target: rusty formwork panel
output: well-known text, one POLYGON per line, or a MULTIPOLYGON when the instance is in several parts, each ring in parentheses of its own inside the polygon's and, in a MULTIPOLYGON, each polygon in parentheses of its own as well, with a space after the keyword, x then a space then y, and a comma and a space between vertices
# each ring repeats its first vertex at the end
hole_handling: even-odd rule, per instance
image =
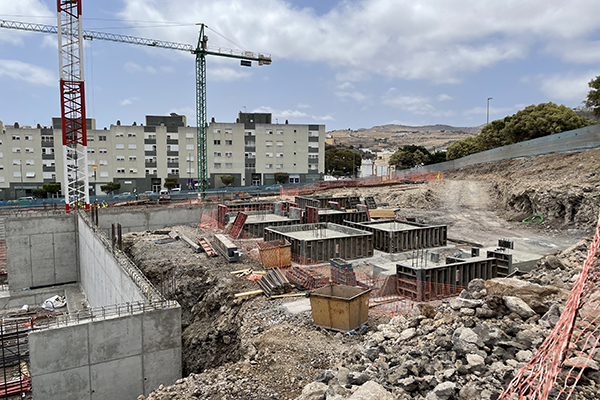
POLYGON ((447 246, 447 226, 442 225, 430 226, 413 222, 402 221, 398 220, 383 220, 381 221, 362 222, 358 223, 348 222, 348 225, 358 229, 362 229, 374 233, 374 248, 387 253, 395 253, 419 249, 447 246))
POLYGON ((318 219, 318 223, 332 223, 340 225, 346 225, 354 227, 354 228, 363 230, 365 230, 359 227, 353 226, 349 223, 353 222, 357 223, 364 222, 368 222, 369 220, 368 211, 341 211, 325 209, 323 210, 319 210, 318 219))
POLYGON ((296 196, 294 201, 297 205, 297 207, 303 209, 307 207, 308 206, 318 208, 320 208, 321 204, 321 203, 318 199, 300 196, 296 196))
POLYGON ((500 259, 493 258, 466 260, 449 257, 446 261, 450 263, 442 265, 435 265, 422 268, 404 264, 396 263, 396 275, 399 280, 403 281, 402 290, 403 294, 418 301, 424 301, 444 297, 444 286, 447 285, 467 286, 470 281, 478 278, 486 280, 498 277, 505 277, 511 272, 500 259))
POLYGON ((259 254, 264 268, 285 267, 291 266, 291 244, 285 240, 276 240, 269 242, 259 242, 258 244, 259 254))
POLYGON ((238 212, 255 211, 264 210, 268 211, 273 209, 273 202, 228 202, 220 204, 227 206, 227 212, 238 212))
POLYGON ((332 223, 311 224, 294 225, 264 228, 264 241, 284 239, 290 242, 292 253, 297 255, 303 260, 317 262, 328 262, 333 258, 342 258, 348 260, 367 257, 371 257, 373 253, 372 233, 332 223))
POLYGON ((351 205, 359 202, 356 197, 332 197, 324 196, 312 197, 296 196, 295 201, 300 208, 304 208, 308 206, 319 208, 329 208, 329 202, 338 202, 341 208, 352 208, 351 205))

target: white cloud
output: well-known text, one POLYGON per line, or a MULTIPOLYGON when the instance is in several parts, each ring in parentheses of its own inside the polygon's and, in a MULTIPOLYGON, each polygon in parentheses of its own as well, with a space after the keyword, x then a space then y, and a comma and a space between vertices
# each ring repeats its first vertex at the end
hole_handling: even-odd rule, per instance
POLYGON ((600 71, 588 71, 584 73, 551 74, 547 75, 543 74, 536 77, 541 91, 551 99, 556 102, 577 101, 583 101, 586 97, 589 90, 588 82, 600 73, 600 71))
POLYGON ((437 96, 437 101, 441 102, 446 101, 453 100, 453 97, 450 96, 446 94, 441 94, 437 96))
MULTIPOLYGON (((54 7, 51 11, 47 6, 46 2, 41 0, 20 0, 16 1, 0 1, 0 15, 2 15, 2 19, 32 23, 56 25, 56 2, 54 2, 54 7)), ((0 36, 0 40, 14 44, 22 44, 24 36, 31 35, 39 35, 39 33, 13 30, 6 29, 2 29, 2 33, 0 36)))
POLYGON ((345 82, 335 87, 340 90, 353 89, 354 87, 354 85, 349 82, 345 82))
POLYGON ((119 104, 122 106, 127 106, 139 101, 141 99, 138 97, 134 97, 136 96, 122 100, 119 104))
POLYGON ((307 108, 311 108, 311 106, 307 104, 298 104, 297 107, 303 109, 307 108))
MULTIPOLYGON (((318 16, 311 9, 302 8, 284 0, 265 0, 255 3, 208 1, 191 3, 186 0, 172 0, 168 2, 151 2, 140 0, 126 0, 120 17, 132 20, 197 21, 211 21, 210 26, 231 39, 255 51, 264 51, 272 54, 274 63, 281 59, 306 62, 326 62, 335 69, 338 81, 356 81, 366 79, 373 74, 394 78, 421 79, 437 83, 458 83, 468 74, 507 61, 523 58, 540 48, 559 42, 571 45, 600 29, 600 19, 592 12, 597 6, 597 0, 572 0, 566 8, 563 0, 533 0, 517 2, 469 0, 415 2, 411 0, 365 0, 341 1, 326 14, 318 16)), ((139 28, 140 36, 161 38, 181 42, 196 43, 198 30, 185 26, 168 29, 139 28)), ((208 29, 209 44, 228 47, 233 46, 208 29)), ((574 52, 568 56, 577 59, 586 56, 592 61, 597 58, 574 52)))
POLYGON ((335 119, 329 114, 330 115, 320 116, 312 116, 313 119, 319 121, 334 121, 335 119))
POLYGON ((54 72, 44 68, 30 64, 15 60, 5 60, 0 60, 0 77, 5 77, 14 80, 24 81, 34 85, 49 86, 58 86, 58 80, 54 72))
POLYGON ((127 72, 132 73, 138 73, 142 72, 154 74, 157 72, 155 68, 151 66, 143 66, 131 61, 129 61, 125 63, 124 67, 127 72))
POLYGON ((430 114, 436 109, 429 104, 430 100, 429 98, 420 96, 411 96, 399 95, 397 89, 391 87, 382 98, 382 103, 386 105, 416 114, 430 114))
POLYGON ((237 69, 231 68, 210 68, 207 72, 207 76, 210 77, 211 81, 222 81, 229 82, 239 80, 246 79, 252 75, 250 72, 245 71, 241 71, 237 69))
POLYGON ((337 91, 333 93, 338 97, 343 100, 347 99, 351 99, 357 102, 362 102, 366 100, 367 96, 362 93, 358 91, 337 91))

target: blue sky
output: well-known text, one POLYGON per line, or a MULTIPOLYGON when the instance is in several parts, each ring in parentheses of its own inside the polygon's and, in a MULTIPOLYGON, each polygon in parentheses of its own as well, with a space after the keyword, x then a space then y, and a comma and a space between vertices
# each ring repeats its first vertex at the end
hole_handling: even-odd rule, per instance
MULTIPOLYGON (((207 114, 220 122, 234 122, 239 111, 270 112, 280 123, 325 124, 327 130, 348 128, 357 129, 392 123, 409 125, 446 124, 457 126, 478 126, 486 123, 486 99, 490 96, 490 121, 512 114, 528 105, 551 101, 571 107, 580 106, 588 91, 587 82, 600 73, 600 21, 595 0, 499 0, 443 0, 283 1, 279 0, 233 1, 83 0, 83 29, 195 44, 199 35, 196 23, 203 22, 212 29, 207 31, 210 45, 234 48, 236 42, 248 50, 271 54, 273 62, 270 66, 241 67, 238 61, 216 57, 207 57, 207 114)), ((195 125, 195 83, 194 56, 183 52, 95 40, 86 44, 84 52, 87 116, 96 118, 99 129, 119 120, 124 124, 143 123, 145 114, 185 113, 190 125, 195 125)), ((6 124, 49 125, 52 116, 59 116, 57 37, 51 35, 0 28, 0 86, 2 93, 0 120, 6 124)), ((56 25, 55 0, 0 1, 0 19, 56 25)))

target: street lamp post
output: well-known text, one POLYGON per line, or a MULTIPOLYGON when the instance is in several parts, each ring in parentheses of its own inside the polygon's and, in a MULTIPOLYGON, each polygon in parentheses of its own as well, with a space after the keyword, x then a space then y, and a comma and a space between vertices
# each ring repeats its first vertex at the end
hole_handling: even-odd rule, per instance
POLYGON ((21 196, 23 196, 24 192, 23 181, 22 164, 22 160, 19 160, 20 173, 21 189, 21 196))
POLYGON ((489 124, 489 104, 490 100, 494 99, 492 97, 488 97, 487 100, 487 116, 486 125, 489 124))
POLYGON ((96 171, 98 167, 97 165, 93 165, 92 168, 93 168, 94 182, 94 196, 96 196, 97 188, 97 184, 96 177, 97 179, 96 172, 96 171))

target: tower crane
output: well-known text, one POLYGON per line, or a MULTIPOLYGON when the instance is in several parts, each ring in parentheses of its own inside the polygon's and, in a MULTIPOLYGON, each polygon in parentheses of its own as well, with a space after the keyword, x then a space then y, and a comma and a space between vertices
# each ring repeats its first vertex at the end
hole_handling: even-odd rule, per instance
MULTIPOLYGON (((63 83, 62 71, 67 65, 67 71, 74 68, 74 62, 63 63, 63 60, 82 60, 82 40, 91 40, 95 39, 176 50, 185 51, 194 54, 196 58, 196 105, 198 182, 201 195, 205 197, 208 184, 207 151, 206 77, 206 56, 216 56, 236 59, 240 59, 243 66, 250 66, 252 61, 256 61, 260 65, 270 65, 272 60, 270 54, 208 46, 208 38, 205 34, 206 25, 201 22, 197 46, 187 44, 94 31, 82 31, 80 21, 81 9, 80 0, 57 0, 59 8, 59 26, 0 20, 0 28, 4 28, 55 34, 59 34, 59 46, 61 73, 61 93, 63 108, 70 117, 63 117, 63 144, 72 155, 74 148, 87 146, 83 78, 83 68, 79 67, 79 76, 66 76, 63 83), (63 17, 64 22, 61 22, 61 3, 77 5, 68 11, 68 17, 63 17), (68 40, 66 44, 61 42, 61 35, 68 40), (65 57, 65 51, 69 52, 69 57, 65 57)), ((83 149, 77 153, 81 160, 75 166, 83 163, 85 172, 79 172, 78 168, 65 170, 65 182, 68 182, 67 188, 78 188, 65 196, 66 203, 73 202, 73 192, 78 199, 85 195, 87 205, 88 201, 87 151, 83 149), (73 177, 76 172, 80 174, 80 179, 73 177)))

